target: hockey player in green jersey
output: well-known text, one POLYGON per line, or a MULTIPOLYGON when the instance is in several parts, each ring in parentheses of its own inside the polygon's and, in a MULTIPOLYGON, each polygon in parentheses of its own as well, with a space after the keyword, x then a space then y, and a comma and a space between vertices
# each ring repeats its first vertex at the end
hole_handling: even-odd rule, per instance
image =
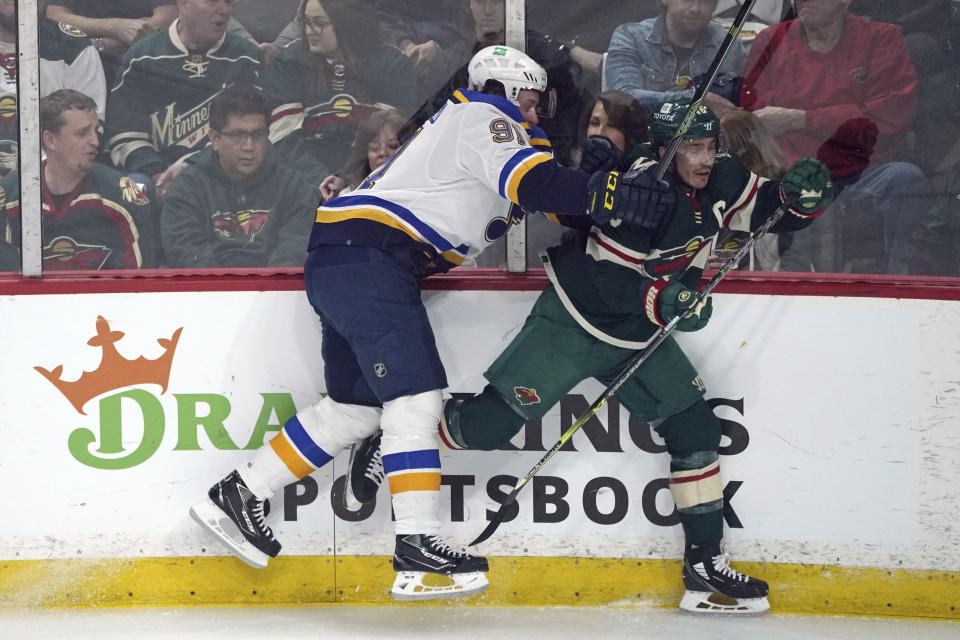
MULTIPOLYGON (((791 231, 806 228, 821 211, 829 191, 829 173, 820 162, 807 158, 796 163, 778 183, 750 173, 739 160, 721 151, 719 121, 708 108, 700 106, 665 176, 676 192, 676 207, 664 217, 648 216, 644 225, 595 224, 581 239, 549 249, 542 259, 551 282, 536 302, 520 332, 484 374, 489 383, 479 396, 446 401, 439 430, 441 438, 450 449, 494 449, 508 442, 528 420, 538 420, 580 381, 591 377, 609 385, 637 353, 651 341, 659 329, 694 303, 694 292, 707 258, 706 249, 722 228, 748 232, 759 228, 785 201, 791 205, 773 231, 791 231)), ((670 454, 670 486, 686 539, 683 575, 686 592, 679 607, 692 612, 759 613, 769 610, 766 583, 733 570, 721 545, 723 534, 723 487, 718 470, 721 424, 704 399, 705 386, 678 344, 669 337, 614 395, 634 417, 654 423, 670 454)), ((689 103, 664 103, 651 117, 649 153, 632 164, 631 171, 653 172, 689 108, 689 103)), ((368 501, 375 495, 379 468, 376 441, 372 439, 358 445, 351 461, 350 482, 355 498, 368 501)), ((710 320, 712 304, 710 297, 676 326, 679 331, 697 331, 710 320)))

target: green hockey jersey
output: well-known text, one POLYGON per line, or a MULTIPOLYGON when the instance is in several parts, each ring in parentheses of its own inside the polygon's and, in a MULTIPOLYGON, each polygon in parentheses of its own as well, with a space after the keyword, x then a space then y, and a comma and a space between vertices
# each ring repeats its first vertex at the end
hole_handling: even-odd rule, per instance
MULTIPOLYGON (((154 266, 155 236, 153 206, 132 179, 105 165, 97 164, 91 173, 68 194, 56 197, 47 189, 46 182, 42 180, 42 219, 43 271, 121 269, 133 269, 154 266)), ((15 247, 20 247, 20 209, 19 174, 14 170, 0 182, 0 214, 5 220, 4 240, 15 247)))
MULTIPOLYGON (((720 230, 753 231, 760 227, 782 203, 780 183, 753 174, 734 156, 722 155, 717 158, 705 189, 691 190, 677 183, 670 171, 664 177, 673 185, 677 200, 675 210, 653 230, 626 224, 593 226, 585 236, 549 249, 542 259, 547 272, 567 310, 585 330, 604 342, 630 349, 640 349, 646 346, 656 330, 667 322, 658 316, 657 296, 672 280, 692 289, 699 283, 711 246, 720 230)), ((822 210, 808 215, 789 209, 771 231, 794 231, 807 227, 822 210)), ((645 156, 631 167, 653 173, 658 162, 645 156)))
POLYGON ((167 31, 153 34, 131 46, 125 53, 110 93, 106 125, 106 145, 113 163, 127 173, 155 174, 162 171, 182 157, 206 146, 211 101, 226 86, 233 84, 258 85, 262 57, 258 48, 250 42, 227 33, 204 54, 190 54, 177 33, 178 20, 173 22, 167 31))

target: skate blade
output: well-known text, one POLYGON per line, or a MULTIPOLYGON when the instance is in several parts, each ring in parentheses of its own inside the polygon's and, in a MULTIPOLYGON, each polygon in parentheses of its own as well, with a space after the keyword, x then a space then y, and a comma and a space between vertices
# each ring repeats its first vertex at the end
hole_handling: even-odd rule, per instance
POLYGON ((424 600, 444 598, 466 597, 476 595, 482 592, 489 586, 489 582, 483 572, 456 574, 440 574, 424 572, 406 571, 398 572, 391 593, 395 600, 424 600))
POLYGON ((755 616, 763 615, 769 612, 770 606, 766 597, 756 598, 747 598, 735 599, 718 593, 693 591, 687 590, 682 598, 678 608, 683 612, 693 614, 755 616))
POLYGON ((236 525, 215 503, 208 499, 194 505, 190 509, 190 515, 198 524, 213 534, 238 558, 253 568, 262 569, 266 567, 269 559, 267 555, 249 543, 236 525))

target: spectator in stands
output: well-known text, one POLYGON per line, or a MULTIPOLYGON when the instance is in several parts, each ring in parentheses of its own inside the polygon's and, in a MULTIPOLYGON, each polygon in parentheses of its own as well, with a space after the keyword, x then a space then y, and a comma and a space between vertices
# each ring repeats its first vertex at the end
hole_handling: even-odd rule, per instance
POLYGON ((261 61, 260 51, 250 42, 224 32, 231 12, 231 0, 178 0, 179 16, 166 31, 154 34, 132 45, 124 56, 110 96, 107 124, 107 145, 114 164, 155 189, 161 196, 170 182, 183 167, 183 157, 202 149, 206 145, 210 101, 226 86, 232 84, 258 85, 261 61))
MULTIPOLYGON (((799 17, 765 29, 758 35, 749 54, 740 103, 754 112, 776 137, 790 164, 805 156, 816 157, 830 168, 841 216, 827 216, 840 222, 841 228, 814 225, 808 233, 795 236, 816 241, 811 251, 815 270, 862 269, 850 260, 870 257, 856 255, 857 246, 879 230, 883 248, 883 263, 879 268, 889 273, 909 272, 908 242, 921 224, 923 207, 910 206, 910 200, 925 191, 925 177, 916 165, 897 161, 915 114, 917 80, 903 38, 893 26, 847 14, 848 0, 795 0, 799 17), (830 238, 830 231, 836 236, 841 230, 845 238, 830 238)), ((807 261, 793 268, 809 269, 807 261)))
MULTIPOLYGON (((46 159, 41 166, 43 270, 76 270, 129 269, 153 266, 155 241, 149 230, 153 227, 151 203, 133 179, 95 161, 99 144, 96 104, 90 97, 71 89, 62 89, 40 99, 40 133, 46 159)), ((8 222, 5 240, 16 247, 20 245, 20 196, 18 171, 13 171, 2 180, 3 201, 0 207, 5 213, 8 222)))
MULTIPOLYGON (((661 0, 660 15, 643 21, 624 24, 617 28, 611 38, 607 54, 606 79, 608 88, 622 90, 633 96, 648 112, 663 102, 689 99, 709 68, 728 30, 709 22, 718 0, 661 0)), ((719 117, 735 107, 738 98, 739 80, 748 49, 744 40, 734 42, 704 102, 719 117)))
MULTIPOLYGON (((86 36, 70 25, 43 17, 46 6, 46 0, 40 0, 37 6, 40 17, 38 27, 40 59, 40 97, 45 96, 59 89, 72 88, 93 98, 97 105, 98 118, 102 121, 105 117, 106 89, 104 74, 99 55, 86 36)), ((17 95, 18 61, 16 51, 17 29, 15 18, 16 1, 4 0, 0 2, 0 58, 3 70, 0 74, 0 176, 5 174, 16 167, 18 156, 18 126, 17 95)))
POLYGON ((583 139, 598 135, 608 138, 623 154, 621 167, 626 169, 642 154, 640 145, 648 141, 648 124, 646 114, 640 104, 631 96, 625 92, 616 90, 608 90, 599 95, 581 119, 580 134, 583 139))
POLYGON ((74 26, 64 22, 43 17, 46 6, 46 0, 39 0, 38 5, 40 16, 38 27, 40 56, 40 95, 44 96, 60 89, 74 89, 92 98, 96 102, 98 117, 101 122, 105 121, 107 90, 104 69, 96 47, 84 33, 74 26))
POLYGON ((853 0, 850 6, 850 14, 894 24, 903 36, 918 78, 917 98, 918 104, 914 127, 916 142, 915 156, 925 169, 932 171, 956 139, 957 123, 952 122, 959 96, 955 82, 959 59, 949 51, 947 30, 950 22, 951 0, 853 0))
POLYGON ((47 9, 47 16, 75 27, 88 36, 101 56, 108 80, 112 82, 114 73, 122 55, 133 43, 153 33, 166 30, 177 16, 177 0, 52 0, 47 9))
POLYGON ((172 267, 300 267, 305 260, 307 243, 319 203, 317 191, 297 171, 281 166, 271 148, 268 137, 270 110, 261 92, 253 87, 235 85, 225 89, 211 103, 209 139, 211 143, 172 183, 164 202, 161 225, 163 243, 168 261, 172 267))
POLYGON ((15 247, 4 240, 5 234, 5 216, 0 215, 0 272, 6 272, 19 271, 21 268, 21 262, 19 254, 15 247))
POLYGON ((17 168, 18 158, 19 123, 18 116, 18 77, 16 0, 0 0, 0 68, 0 130, 0 175, 4 175, 17 168))
POLYGON ((264 92, 274 106, 269 136, 287 163, 303 171, 312 184, 319 185, 325 177, 342 167, 349 153, 359 125, 382 103, 392 106, 409 115, 417 106, 418 86, 411 61, 396 47, 384 45, 375 21, 371 20, 373 5, 366 0, 308 0, 300 6, 299 20, 303 37, 285 48, 265 73, 264 92))
POLYGON ((324 179, 320 187, 320 192, 324 201, 343 194, 359 185, 361 181, 375 169, 387 161, 400 147, 408 120, 395 109, 387 108, 374 112, 360 126, 351 154, 342 170, 324 179))
POLYGON ((387 40, 402 50, 413 62, 420 87, 420 98, 425 100, 441 89, 449 77, 470 58, 473 41, 470 15, 464 0, 408 0, 400 4, 393 0, 377 0, 378 15, 387 40))

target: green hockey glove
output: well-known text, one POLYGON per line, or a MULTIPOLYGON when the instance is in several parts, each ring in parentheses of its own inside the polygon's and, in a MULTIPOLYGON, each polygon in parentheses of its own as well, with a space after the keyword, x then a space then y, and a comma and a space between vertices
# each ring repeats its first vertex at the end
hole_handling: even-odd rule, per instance
MULTIPOLYGON (((647 314, 651 321, 663 327, 694 304, 696 300, 696 292, 678 283, 670 283, 664 280, 659 280, 654 282, 648 291, 646 303, 647 314)), ((677 324, 677 329, 681 331, 696 331, 705 327, 712 314, 712 298, 708 296, 697 305, 696 309, 689 315, 677 324)))
POLYGON ((815 159, 807 157, 801 159, 788 170, 781 181, 781 195, 782 201, 787 203, 796 211, 804 215, 814 215, 820 210, 824 203, 828 203, 832 194, 832 188, 829 171, 825 165, 815 159))

